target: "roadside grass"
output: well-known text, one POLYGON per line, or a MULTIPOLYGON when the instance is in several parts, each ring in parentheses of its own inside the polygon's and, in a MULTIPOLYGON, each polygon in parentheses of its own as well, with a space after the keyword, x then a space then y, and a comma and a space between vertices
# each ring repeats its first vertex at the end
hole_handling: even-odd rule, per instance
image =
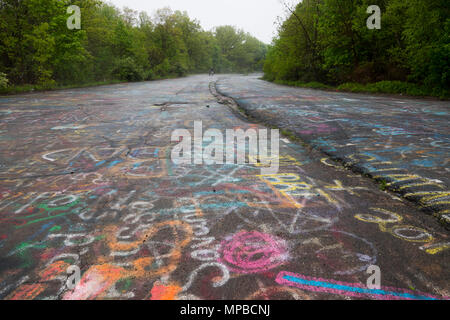
MULTIPOLYGON (((374 83, 365 84, 350 82, 335 86, 328 85, 318 82, 311 82, 305 83, 298 81, 274 80, 273 82, 278 84, 299 87, 317 89, 339 91, 345 92, 362 93, 391 94, 395 94, 419 97, 431 97, 446 100, 450 99, 450 89, 427 88, 417 84, 399 81, 382 81, 374 83)), ((269 79, 261 78, 265 81, 269 79)))
POLYGON ((386 180, 382 179, 381 178, 378 182, 379 186, 379 189, 382 191, 387 191, 388 189, 388 185, 386 180))
POLYGON ((409 95, 407 96, 436 97, 442 99, 450 99, 450 90, 434 88, 427 88, 423 86, 417 84, 399 81, 381 81, 379 82, 366 84, 352 83, 345 83, 337 87, 337 90, 342 91, 354 92, 377 93, 396 94, 409 95))
POLYGON ((63 85, 52 84, 40 85, 26 85, 8 86, 0 89, 0 95, 10 95, 24 93, 43 91, 47 91, 67 89, 76 88, 93 87, 97 86, 115 84, 122 83, 126 83, 126 81, 114 80, 110 80, 112 81, 107 81, 91 82, 79 84, 63 85))
POLYGON ((318 82, 311 82, 305 83, 298 81, 274 80, 273 82, 278 84, 292 86, 308 88, 317 89, 331 89, 334 87, 318 82))
POLYGON ((168 75, 163 77, 158 77, 156 76, 150 80, 135 81, 117 80, 118 79, 113 80, 90 82, 76 84, 64 85, 60 85, 55 83, 51 83, 40 85, 33 85, 29 84, 25 85, 17 85, 2 87, 0 87, 0 95, 12 95, 16 94, 33 92, 58 90, 78 88, 94 87, 99 86, 117 84, 123 83, 138 82, 155 81, 160 80, 180 78, 180 76, 172 75, 168 75))

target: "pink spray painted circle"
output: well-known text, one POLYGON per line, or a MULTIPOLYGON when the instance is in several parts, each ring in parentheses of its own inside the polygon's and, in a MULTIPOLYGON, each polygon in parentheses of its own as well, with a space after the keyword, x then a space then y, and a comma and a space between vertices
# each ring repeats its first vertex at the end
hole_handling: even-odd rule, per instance
POLYGON ((220 262, 227 266, 228 270, 238 273, 257 273, 264 272, 279 266, 287 260, 288 256, 288 249, 285 241, 274 236, 256 231, 242 231, 228 238, 221 243, 220 251, 221 255, 220 262))

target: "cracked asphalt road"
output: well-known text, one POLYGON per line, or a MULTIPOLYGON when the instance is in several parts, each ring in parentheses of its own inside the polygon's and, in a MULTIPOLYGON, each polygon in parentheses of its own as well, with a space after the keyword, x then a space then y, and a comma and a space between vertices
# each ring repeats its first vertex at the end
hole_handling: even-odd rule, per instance
MULTIPOLYGON (((209 91, 209 87, 215 78, 201 75, 179 79, 27 94, 0 98, 0 298, 5 299, 379 299, 449 299, 449 248, 448 231, 433 217, 425 214, 413 204, 379 188, 372 180, 346 169, 320 152, 284 138, 280 142, 280 169, 277 175, 261 175, 261 164, 209 165, 175 165, 171 160, 171 150, 178 143, 170 141, 174 129, 194 130, 194 121, 202 121, 204 129, 264 129, 263 125, 240 118, 209 91), (367 270, 373 264, 381 269, 381 289, 376 291, 367 287, 367 270), (81 278, 74 288, 67 284, 69 266, 80 268, 81 278)), ((221 91, 248 90, 264 88, 255 77, 221 76, 217 86, 221 91)), ((318 98, 329 93, 313 92, 318 98)))
POLYGON ((434 215, 449 228, 450 216, 449 166, 450 160, 450 105, 448 101, 425 100, 356 94, 331 92, 282 86, 259 80, 259 74, 248 77, 230 76, 219 81, 217 88, 222 94, 233 97, 249 115, 268 124, 287 130, 292 134, 356 171, 361 172, 379 181, 388 189, 418 204, 425 211, 434 215))

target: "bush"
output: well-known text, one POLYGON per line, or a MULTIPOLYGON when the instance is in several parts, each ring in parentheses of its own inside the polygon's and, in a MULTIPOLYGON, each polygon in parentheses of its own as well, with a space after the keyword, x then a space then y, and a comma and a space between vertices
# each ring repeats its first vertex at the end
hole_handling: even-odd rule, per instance
POLYGON ((158 79, 166 76, 170 73, 170 64, 168 58, 164 59, 162 63, 161 63, 155 67, 154 71, 158 79))
POLYGON ((401 93, 406 94, 408 89, 408 88, 412 85, 405 82, 397 81, 381 81, 379 82, 367 85, 367 89, 372 92, 389 93, 393 94, 396 93, 401 93))
MULTIPOLYGON (((318 82, 315 81, 306 83, 299 81, 276 80, 275 80, 271 82, 274 82, 278 84, 291 86, 307 88, 318 89, 330 89, 333 87, 328 85, 318 82)), ((262 79, 264 80, 271 81, 264 78, 262 79)))
POLYGON ((341 91, 356 92, 366 92, 366 88, 365 85, 357 83, 345 83, 343 84, 338 86, 337 89, 341 91))
MULTIPOLYGON (((331 89, 335 88, 339 91, 358 93, 373 93, 396 94, 401 94, 413 96, 428 96, 437 97, 441 99, 448 99, 450 96, 450 90, 446 89, 432 88, 430 89, 425 86, 407 82, 397 81, 382 81, 374 83, 365 84, 350 82, 342 84, 337 87, 330 86, 319 82, 312 82, 304 83, 300 81, 274 80, 273 82, 278 84, 298 87, 318 89, 331 89)), ((264 78, 262 78, 263 80, 270 81, 264 78)))
POLYGON ((127 57, 122 59, 117 60, 114 67, 112 72, 113 76, 123 81, 139 81, 143 80, 143 71, 141 67, 137 65, 134 59, 130 57, 127 57))
POLYGON ((317 89, 328 89, 332 88, 331 86, 318 82, 312 81, 314 82, 309 82, 302 85, 299 86, 310 88, 317 89))
POLYGON ((0 88, 3 89, 7 87, 8 85, 8 81, 7 77, 5 73, 0 72, 0 88))
POLYGON ((178 62, 176 62, 171 69, 171 71, 170 73, 179 77, 182 77, 186 75, 188 70, 187 69, 182 63, 178 62))
POLYGON ((147 81, 154 80, 157 78, 153 70, 151 69, 144 71, 144 75, 143 80, 147 81))
POLYGON ((413 96, 430 96, 437 97, 443 99, 447 99, 450 95, 450 90, 446 89, 434 88, 429 88, 425 86, 413 83, 398 81, 379 81, 381 82, 371 83, 365 85, 357 83, 344 83, 336 88, 341 91, 355 92, 374 93, 397 94, 403 94, 413 96))

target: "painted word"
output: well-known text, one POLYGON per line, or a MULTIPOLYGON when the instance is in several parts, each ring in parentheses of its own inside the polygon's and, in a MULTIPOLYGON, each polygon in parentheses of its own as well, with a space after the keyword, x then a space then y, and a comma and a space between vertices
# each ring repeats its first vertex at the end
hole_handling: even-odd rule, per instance
POLYGON ((419 248, 430 254, 436 254, 450 248, 450 244, 448 242, 440 243, 432 243, 436 240, 431 233, 424 229, 409 225, 402 225, 403 217, 393 212, 380 208, 369 208, 375 214, 358 214, 354 216, 357 219, 364 222, 377 224, 379 228, 382 232, 387 232, 400 239, 410 242, 423 242, 427 244, 419 248))

